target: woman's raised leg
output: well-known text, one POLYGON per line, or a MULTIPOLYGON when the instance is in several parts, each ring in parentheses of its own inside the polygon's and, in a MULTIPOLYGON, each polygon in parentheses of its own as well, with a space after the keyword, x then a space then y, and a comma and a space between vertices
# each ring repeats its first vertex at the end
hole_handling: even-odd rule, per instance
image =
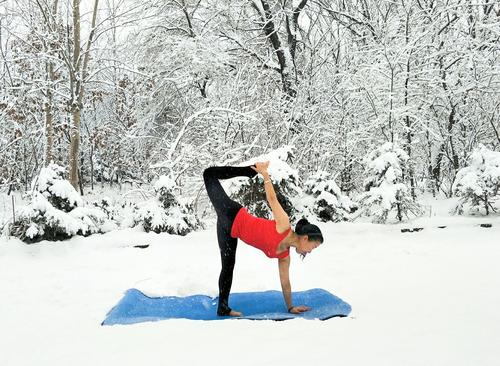
POLYGON ((240 207, 242 206, 230 199, 219 182, 219 179, 228 179, 240 176, 254 177, 257 173, 250 166, 244 167, 222 166, 213 166, 215 167, 210 167, 204 170, 203 174, 206 190, 218 216, 222 216, 227 215, 234 216, 240 207))

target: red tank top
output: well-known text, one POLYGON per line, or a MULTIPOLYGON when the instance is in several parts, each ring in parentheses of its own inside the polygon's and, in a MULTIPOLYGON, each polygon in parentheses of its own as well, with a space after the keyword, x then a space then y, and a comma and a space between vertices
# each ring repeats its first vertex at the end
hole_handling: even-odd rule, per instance
POLYGON ((242 207, 238 212, 233 222, 231 230, 231 236, 234 238, 239 238, 246 243, 261 250, 270 258, 286 258, 289 254, 289 249, 277 256, 276 251, 279 244, 288 234, 291 228, 283 233, 278 233, 276 230, 276 224, 275 220, 270 220, 254 216, 248 213, 245 207, 242 207))

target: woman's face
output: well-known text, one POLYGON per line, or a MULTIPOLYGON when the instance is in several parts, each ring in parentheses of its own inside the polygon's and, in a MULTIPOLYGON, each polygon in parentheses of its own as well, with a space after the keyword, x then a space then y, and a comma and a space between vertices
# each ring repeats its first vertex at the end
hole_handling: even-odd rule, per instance
POLYGON ((299 241, 299 245, 296 249, 296 252, 300 254, 309 254, 313 250, 319 246, 321 244, 320 241, 309 241, 307 236, 306 235, 302 237, 301 237, 299 241))

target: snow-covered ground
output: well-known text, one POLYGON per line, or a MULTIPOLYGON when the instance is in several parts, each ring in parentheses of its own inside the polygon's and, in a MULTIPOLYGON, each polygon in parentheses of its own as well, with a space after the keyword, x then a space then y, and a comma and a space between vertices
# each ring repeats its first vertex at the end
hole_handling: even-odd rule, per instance
MULTIPOLYGON (((170 320, 120 326, 100 326, 108 310, 118 302, 127 289, 135 287, 150 295, 187 295, 200 293, 216 296, 220 261, 214 228, 189 234, 184 237, 141 232, 137 229, 127 229, 62 242, 27 245, 15 239, 1 238, 0 246, 0 365, 215 365, 426 365, 459 365, 498 366, 500 361, 500 217, 449 217, 446 207, 428 200, 428 217, 397 225, 378 225, 367 223, 320 224, 326 242, 302 262, 296 254, 292 253, 291 279, 293 290, 324 288, 351 304, 353 310, 349 317, 323 321, 291 320, 282 322, 237 320, 211 321, 170 320), (424 226, 421 232, 401 233, 400 228, 424 226), (148 249, 133 248, 138 244, 150 244, 148 249), (493 223, 491 228, 480 227, 479 223, 493 223)), ((240 241, 232 292, 256 291, 280 288, 276 261, 240 241)))

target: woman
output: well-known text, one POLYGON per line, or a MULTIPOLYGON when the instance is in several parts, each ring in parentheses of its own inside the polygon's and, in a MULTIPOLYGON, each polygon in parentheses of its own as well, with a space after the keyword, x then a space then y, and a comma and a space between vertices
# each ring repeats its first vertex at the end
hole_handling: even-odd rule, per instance
POLYGON ((239 167, 229 166, 216 166, 205 169, 203 174, 206 190, 217 214, 217 234, 221 257, 222 267, 219 279, 219 300, 217 314, 221 316, 242 316, 240 312, 231 309, 228 304, 228 300, 232 282, 236 251, 238 238, 247 243, 261 250, 270 258, 278 258, 279 272, 282 290, 287 309, 291 313, 298 314, 310 310, 307 306, 293 306, 291 294, 291 287, 289 279, 289 269, 290 263, 289 248, 294 247, 296 252, 304 256, 320 245, 324 241, 321 232, 317 226, 309 223, 306 219, 302 219, 296 224, 295 231, 291 229, 288 215, 284 211, 278 200, 267 171, 270 161, 265 162, 259 162, 252 166, 239 167), (251 215, 243 206, 229 198, 220 184, 219 179, 227 179, 239 176, 253 177, 259 173, 263 176, 267 200, 272 210, 274 220, 269 220, 251 215))

